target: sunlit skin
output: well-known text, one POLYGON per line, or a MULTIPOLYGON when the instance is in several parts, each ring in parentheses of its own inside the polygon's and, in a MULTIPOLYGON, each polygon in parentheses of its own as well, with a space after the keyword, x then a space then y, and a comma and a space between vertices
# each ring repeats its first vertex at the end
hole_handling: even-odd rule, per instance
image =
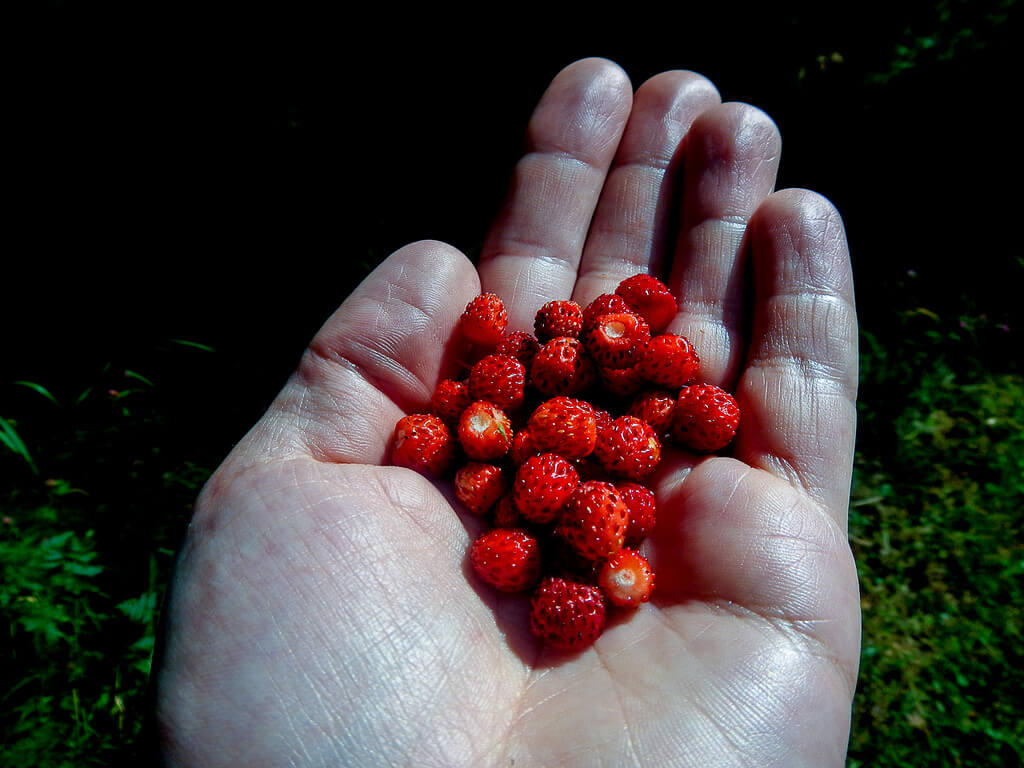
POLYGON ((757 766, 842 766, 847 745, 860 639, 858 586, 845 528, 855 426, 857 331, 848 251, 841 217, 827 200, 807 190, 774 190, 782 143, 773 120, 752 105, 723 103, 714 85, 695 72, 665 71, 635 88, 618 65, 588 58, 557 74, 529 121, 526 152, 514 169, 508 199, 489 232, 478 270, 453 246, 433 241, 413 243, 387 258, 325 323, 270 410, 239 443, 203 490, 181 554, 166 612, 166 647, 157 670, 157 721, 165 762, 175 766, 757 766), (424 410, 439 379, 456 377, 467 349, 454 332, 464 307, 483 290, 498 293, 508 306, 510 330, 532 330, 535 311, 549 300, 570 298, 584 305, 631 274, 648 271, 662 276, 680 303, 667 331, 691 339, 701 359, 700 378, 735 392, 744 417, 728 456, 697 457, 667 445, 652 484, 658 499, 657 527, 641 548, 658 577, 650 602, 616 615, 593 646, 572 655, 543 648, 528 631, 528 598, 492 590, 473 573, 466 552, 485 522, 459 510, 449 486, 387 463, 390 435, 402 414, 424 410))

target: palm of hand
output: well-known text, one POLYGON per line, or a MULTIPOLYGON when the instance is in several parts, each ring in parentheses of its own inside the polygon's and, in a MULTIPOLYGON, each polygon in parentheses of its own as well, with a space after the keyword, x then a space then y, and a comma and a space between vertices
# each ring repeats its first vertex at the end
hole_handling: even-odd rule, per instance
POLYGON ((169 760, 184 764, 307 765, 840 765, 844 757, 859 641, 857 586, 844 525, 852 448, 855 333, 845 245, 835 211, 811 193, 770 193, 778 146, 762 114, 738 105, 718 106, 711 84, 694 75, 668 72, 639 89, 632 110, 622 74, 606 62, 584 61, 560 74, 530 123, 532 152, 519 165, 508 205, 486 245, 479 276, 462 256, 441 243, 415 243, 387 260, 325 325, 274 406, 212 478, 197 507, 172 594, 157 708, 169 760), (673 154, 687 133, 683 216, 672 280, 687 287, 674 329, 695 340, 706 378, 735 389, 745 415, 732 457, 703 459, 669 451, 656 478, 660 519, 646 549, 659 577, 655 600, 624 621, 610 626, 592 648, 570 657, 540 648, 527 631, 527 598, 496 594, 472 575, 465 553, 481 522, 455 511, 449 494, 413 472, 385 465, 391 428, 403 412, 421 408, 438 377, 451 374, 461 351, 449 338, 464 304, 483 287, 505 297, 520 328, 544 300, 572 295, 584 302, 664 257, 665 219, 661 187, 674 171, 656 158, 673 154), (736 307, 747 250, 756 284, 748 331, 736 307), (630 260, 615 249, 627 236, 647 241, 630 260), (544 195, 564 182, 566 199, 544 195), (638 226, 629 213, 651 212, 638 226))

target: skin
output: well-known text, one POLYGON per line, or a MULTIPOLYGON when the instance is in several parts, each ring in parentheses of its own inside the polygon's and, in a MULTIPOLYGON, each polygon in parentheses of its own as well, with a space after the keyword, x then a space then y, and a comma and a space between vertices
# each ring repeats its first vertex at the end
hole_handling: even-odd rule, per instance
POLYGON ((844 763, 859 653, 860 619, 857 577, 845 530, 855 428, 857 329, 848 249, 840 215, 825 198, 805 190, 774 191, 781 141, 773 120, 752 105, 724 103, 709 80, 686 70, 661 73, 634 90, 624 71, 608 60, 587 58, 557 74, 529 122, 527 152, 514 169, 508 198, 486 241, 478 271, 457 249, 439 242, 413 242, 385 260, 325 323, 276 401, 216 472, 199 498, 175 575, 157 675, 156 720, 164 762, 173 766, 759 766, 839 766, 844 763), (573 655, 539 647, 527 629, 528 597, 496 594, 473 574, 466 552, 483 523, 459 510, 449 489, 387 462, 392 427, 405 412, 423 411, 438 380, 458 374, 467 350, 455 331, 462 308, 481 291, 497 292, 510 308, 510 329, 531 330, 535 311, 548 300, 570 297, 584 304, 641 270, 661 276, 682 302, 670 330, 688 336, 702 357, 701 377, 735 392, 744 416, 729 456, 697 457, 669 447, 652 482, 660 504, 657 528, 643 548, 658 576, 653 601, 613 620, 593 647, 573 655))

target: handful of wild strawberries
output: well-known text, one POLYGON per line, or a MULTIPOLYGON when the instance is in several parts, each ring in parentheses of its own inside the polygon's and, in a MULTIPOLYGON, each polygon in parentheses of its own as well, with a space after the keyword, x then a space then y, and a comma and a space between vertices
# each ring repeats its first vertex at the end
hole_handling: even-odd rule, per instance
POLYGON ((686 337, 664 332, 677 312, 677 301, 665 285, 650 275, 637 274, 621 282, 614 294, 603 294, 584 308, 574 301, 549 301, 536 314, 534 334, 507 331, 507 313, 500 297, 487 292, 472 300, 461 317, 460 330, 469 341, 490 352, 473 364, 466 380, 441 380, 432 396, 429 414, 406 415, 396 424, 391 462, 439 479, 454 469, 456 498, 475 516, 490 515, 494 525, 471 544, 470 559, 476 574, 496 589, 509 592, 532 590, 530 625, 532 633, 552 648, 574 651, 595 641, 606 625, 607 604, 629 610, 648 600, 655 586, 655 573, 637 549, 656 524, 655 494, 645 484, 660 463, 663 440, 670 439, 692 452, 711 453, 731 443, 741 414, 733 395, 712 384, 698 383, 699 357, 686 337))

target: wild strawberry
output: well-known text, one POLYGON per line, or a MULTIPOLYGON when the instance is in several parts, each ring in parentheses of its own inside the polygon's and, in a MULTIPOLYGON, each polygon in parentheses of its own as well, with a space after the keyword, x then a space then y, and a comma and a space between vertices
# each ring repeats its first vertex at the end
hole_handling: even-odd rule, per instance
POLYGON ((533 635, 552 648, 568 651, 580 650, 591 645, 602 634, 606 621, 606 608, 604 598, 600 588, 557 577, 546 577, 538 586, 531 601, 530 628, 533 635))
POLYGON ((581 335, 586 334, 597 317, 604 314, 612 314, 630 310, 629 306, 621 296, 613 293, 599 295, 583 309, 583 326, 581 330, 581 335))
POLYGON ((631 548, 635 548, 651 533, 655 526, 657 509, 655 495, 651 489, 638 483, 630 482, 623 482, 615 484, 627 506, 629 513, 629 522, 626 532, 624 545, 631 548))
POLYGON ((439 476, 445 473, 456 455, 457 443, 448 428, 439 416, 424 414, 413 414, 401 418, 396 424, 391 455, 392 464, 412 469, 426 475, 439 476))
POLYGON ((501 468, 492 464, 477 462, 468 462, 456 472, 454 482, 457 499, 474 515, 484 515, 501 497, 507 491, 507 481, 501 468))
POLYGON ((595 418, 597 433, 600 434, 601 430, 608 428, 613 423, 614 419, 607 410, 595 408, 595 418))
POLYGON ((693 382, 698 372, 699 359, 692 345, 684 336, 673 334, 662 334, 653 337, 648 341, 643 357, 637 365, 637 371, 645 379, 654 384, 667 389, 678 389, 693 382))
POLYGON ((606 428, 598 432, 594 456, 604 469, 614 474, 633 480, 644 480, 655 470, 661 458, 661 444, 652 427, 646 422, 636 417, 626 415, 616 419, 606 428))
POLYGON ((639 374, 636 366, 619 369, 605 368, 599 368, 600 377, 607 391, 619 397, 629 397, 634 395, 647 384, 639 374))
POLYGON ((537 390, 547 397, 578 394, 591 385, 596 377, 596 369, 593 362, 587 355, 582 343, 577 339, 569 337, 557 337, 544 344, 534 357, 531 367, 531 379, 537 390))
POLYGON ((592 323, 583 339, 587 352, 599 367, 617 369, 628 368, 636 365, 641 358, 650 335, 648 324, 639 314, 632 311, 615 312, 598 316, 592 323))
POLYGON ((549 452, 556 453, 570 460, 582 458, 590 454, 593 450, 596 442, 597 432, 595 412, 594 407, 584 401, 559 395, 546 401, 536 408, 529 420, 528 427, 534 447, 540 452, 549 452))
POLYGON ((515 411, 522 403, 525 395, 526 371, 522 364, 514 358, 504 355, 492 354, 483 358, 473 365, 469 378, 469 390, 474 400, 485 400, 506 411, 515 411))
POLYGON ((527 458, 519 467, 516 473, 512 492, 515 505, 524 518, 534 523, 547 524, 557 519, 566 501, 579 484, 579 475, 571 463, 563 457, 553 453, 544 453, 527 458))
POLYGON ((645 274, 637 274, 622 281, 616 289, 616 294, 621 296, 631 308, 646 319, 653 334, 662 333, 675 316, 678 310, 676 299, 665 284, 652 276, 645 274))
POLYGON ((532 440, 530 431, 528 426, 518 429, 514 434, 512 444, 509 450, 509 457, 513 464, 517 466, 521 465, 527 458, 540 452, 536 448, 532 440))
POLYGON ((671 431, 672 437, 682 445, 696 452, 712 452, 722 449, 731 442, 738 428, 740 417, 738 403, 732 395, 719 387, 711 384, 700 384, 682 388, 674 410, 671 431))
POLYGON ((551 301, 543 305, 535 316, 535 334, 538 340, 545 342, 557 337, 578 337, 583 323, 583 311, 579 304, 574 301, 551 301))
POLYGON ((655 585, 654 573, 646 559, 634 550, 624 548, 609 558, 602 567, 598 577, 598 584, 607 599, 616 606, 634 608, 648 601, 655 585))
POLYGON ((471 404, 472 400, 467 383, 450 379, 446 379, 439 382, 431 398, 431 412, 440 417, 450 427, 457 427, 459 419, 463 411, 471 404))
POLYGON ((502 300, 494 293, 483 293, 469 302, 460 319, 460 325, 463 335, 472 342, 487 347, 492 347, 500 342, 508 323, 508 315, 502 300))
POLYGON ((498 501, 493 508, 493 517, 494 527, 507 529, 519 527, 522 523, 520 514, 514 503, 513 496, 511 491, 507 491, 498 501))
POLYGON ((472 403, 463 411, 458 424, 458 438, 467 458, 478 461, 494 461, 504 456, 508 451, 513 439, 513 432, 509 418, 501 409, 489 402, 480 400, 472 403))
POLYGON ((610 556, 622 548, 628 523, 628 509, 624 500, 613 484, 601 481, 587 481, 579 486, 567 499, 555 532, 567 541, 580 555, 591 560, 600 560, 610 556))
POLYGON ((473 542, 470 549, 470 561, 476 573, 487 583, 499 590, 507 592, 519 592, 533 587, 541 576, 541 552, 537 539, 524 530, 497 528, 484 533, 473 542))
POLYGON ((678 394, 667 390, 657 389, 649 389, 636 396, 626 411, 627 415, 635 416, 642 419, 652 426, 656 434, 661 435, 668 434, 678 394))
POLYGON ((494 353, 516 358, 524 367, 526 371, 530 370, 533 358, 540 347, 538 340, 531 334, 521 331, 507 332, 495 348, 494 353))

